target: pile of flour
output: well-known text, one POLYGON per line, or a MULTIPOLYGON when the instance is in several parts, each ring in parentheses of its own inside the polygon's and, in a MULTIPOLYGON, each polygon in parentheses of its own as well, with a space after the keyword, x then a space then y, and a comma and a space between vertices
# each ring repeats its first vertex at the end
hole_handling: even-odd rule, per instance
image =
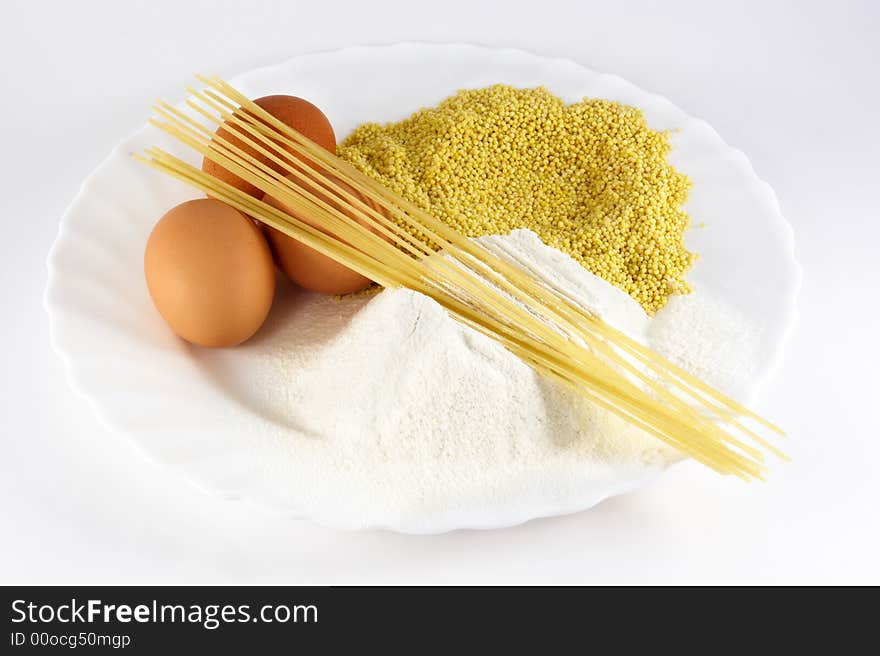
MULTIPOLYGON (((300 292, 280 318, 247 347, 251 362, 235 385, 250 406, 264 419, 267 432, 286 446, 291 460, 273 465, 289 469, 290 500, 319 517, 323 506, 338 510, 338 497, 350 500, 346 512, 367 525, 371 516, 407 518, 443 516, 470 508, 501 507, 507 500, 524 496, 551 507, 560 499, 575 498, 586 482, 607 481, 661 469, 679 457, 672 449, 553 381, 547 380, 491 339, 457 323, 432 298, 404 289, 339 300, 300 292)), ((679 323, 670 331, 658 330, 632 298, 584 269, 565 254, 544 245, 534 233, 520 229, 508 235, 481 238, 480 242, 597 312, 604 320, 658 350, 677 356, 678 361, 714 382, 708 337, 683 333, 679 323), (696 353, 698 363, 687 360, 696 353)))

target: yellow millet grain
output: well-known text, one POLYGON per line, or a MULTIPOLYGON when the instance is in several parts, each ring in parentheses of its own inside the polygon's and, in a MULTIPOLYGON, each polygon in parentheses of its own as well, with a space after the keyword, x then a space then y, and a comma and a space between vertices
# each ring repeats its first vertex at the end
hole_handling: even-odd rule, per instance
POLYGON ((684 276, 696 257, 683 246, 682 238, 690 220, 681 208, 689 191, 690 181, 666 161, 671 148, 668 133, 651 130, 639 109, 602 99, 586 99, 568 106, 543 88, 521 89, 499 84, 482 89, 461 91, 432 109, 422 109, 403 121, 381 125, 369 122, 356 129, 339 147, 338 154, 372 177, 470 237, 505 233, 518 228, 531 229, 548 245, 566 253, 590 271, 630 294, 650 314, 657 312, 672 294, 690 292, 684 276))

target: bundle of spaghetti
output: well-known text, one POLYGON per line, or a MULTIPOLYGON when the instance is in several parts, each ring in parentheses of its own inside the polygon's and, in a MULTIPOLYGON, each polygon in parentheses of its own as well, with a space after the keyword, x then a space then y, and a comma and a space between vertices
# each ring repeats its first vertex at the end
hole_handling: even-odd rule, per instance
POLYGON ((762 479, 766 470, 764 451, 786 457, 757 431, 763 429, 782 434, 779 428, 611 326, 568 296, 462 235, 284 124, 221 79, 198 77, 208 87, 200 91, 189 88, 188 113, 160 101, 152 124, 280 202, 288 211, 251 196, 160 148, 149 148, 138 159, 193 186, 388 288, 405 287, 431 297, 459 322, 496 340, 533 368, 720 473, 737 475, 745 480, 762 479), (220 124, 233 139, 214 133, 220 124))

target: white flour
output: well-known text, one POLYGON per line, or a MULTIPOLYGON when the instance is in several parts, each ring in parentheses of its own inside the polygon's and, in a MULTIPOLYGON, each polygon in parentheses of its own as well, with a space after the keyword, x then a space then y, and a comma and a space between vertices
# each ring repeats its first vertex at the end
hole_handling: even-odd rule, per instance
MULTIPOLYGON (((318 513, 338 495, 351 500, 350 515, 368 524, 371 514, 412 518, 503 504, 506 498, 526 494, 552 505, 554 500, 574 497, 585 480, 612 479, 621 473, 658 470, 678 455, 648 435, 540 375, 492 340, 460 325, 430 298, 408 290, 387 290, 375 296, 337 300, 301 292, 248 349, 256 365, 245 369, 247 378, 236 380, 237 395, 267 420, 267 430, 290 449, 291 459, 304 465, 291 471, 291 500, 318 513)), ((521 229, 507 236, 480 240, 498 253, 511 258, 600 314, 606 321, 645 342, 650 335, 678 353, 680 361, 692 368, 712 368, 711 350, 698 334, 687 335, 688 343, 670 343, 629 296, 589 273, 566 255, 542 244, 535 234, 521 229), (690 353, 703 358, 696 367, 687 361, 690 353)))

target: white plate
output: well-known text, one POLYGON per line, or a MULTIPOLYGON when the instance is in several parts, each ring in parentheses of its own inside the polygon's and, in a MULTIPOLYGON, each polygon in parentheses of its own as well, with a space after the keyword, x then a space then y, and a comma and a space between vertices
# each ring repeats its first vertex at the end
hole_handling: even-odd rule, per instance
MULTIPOLYGON (((655 468, 595 471, 574 482, 564 496, 546 497, 537 481, 523 481, 516 492, 483 504, 438 512, 442 499, 414 499, 406 508, 391 508, 360 490, 338 485, 319 494, 302 495, 303 484, 317 490, 334 476, 309 460, 309 448, 297 449, 296 430, 289 428, 289 438, 260 429, 276 419, 255 388, 245 383, 254 348, 214 352, 188 347, 171 335, 152 307, 142 275, 142 253, 148 235, 157 218, 175 204, 199 194, 179 183, 148 171, 128 156, 153 144, 175 149, 159 132, 146 127, 121 143, 87 180, 66 213, 50 256, 46 299, 54 347, 66 363, 71 385, 89 399, 104 422, 135 440, 148 454, 177 469, 202 487, 230 498, 241 498, 333 526, 349 528, 384 527, 400 531, 429 533, 468 527, 497 527, 588 508, 602 499, 642 485, 659 471, 655 468)), ((794 321, 800 270, 793 256, 793 237, 769 186, 757 178, 744 154, 727 146, 708 124, 690 117, 662 97, 642 91, 619 77, 596 73, 570 61, 540 57, 517 50, 455 45, 402 44, 388 47, 353 48, 299 57, 239 76, 231 82, 250 97, 285 92, 309 98, 327 113, 341 139, 360 122, 399 120, 421 106, 431 106, 457 90, 502 82, 522 87, 543 86, 570 103, 589 95, 639 106, 654 129, 675 129, 673 162, 693 179, 694 187, 687 208, 695 222, 706 226, 689 232, 688 245, 702 256, 689 277, 700 293, 678 299, 657 317, 672 326, 690 311, 694 299, 711 297, 759 337, 748 347, 749 377, 715 383, 748 400, 781 357, 783 343, 794 321)))

